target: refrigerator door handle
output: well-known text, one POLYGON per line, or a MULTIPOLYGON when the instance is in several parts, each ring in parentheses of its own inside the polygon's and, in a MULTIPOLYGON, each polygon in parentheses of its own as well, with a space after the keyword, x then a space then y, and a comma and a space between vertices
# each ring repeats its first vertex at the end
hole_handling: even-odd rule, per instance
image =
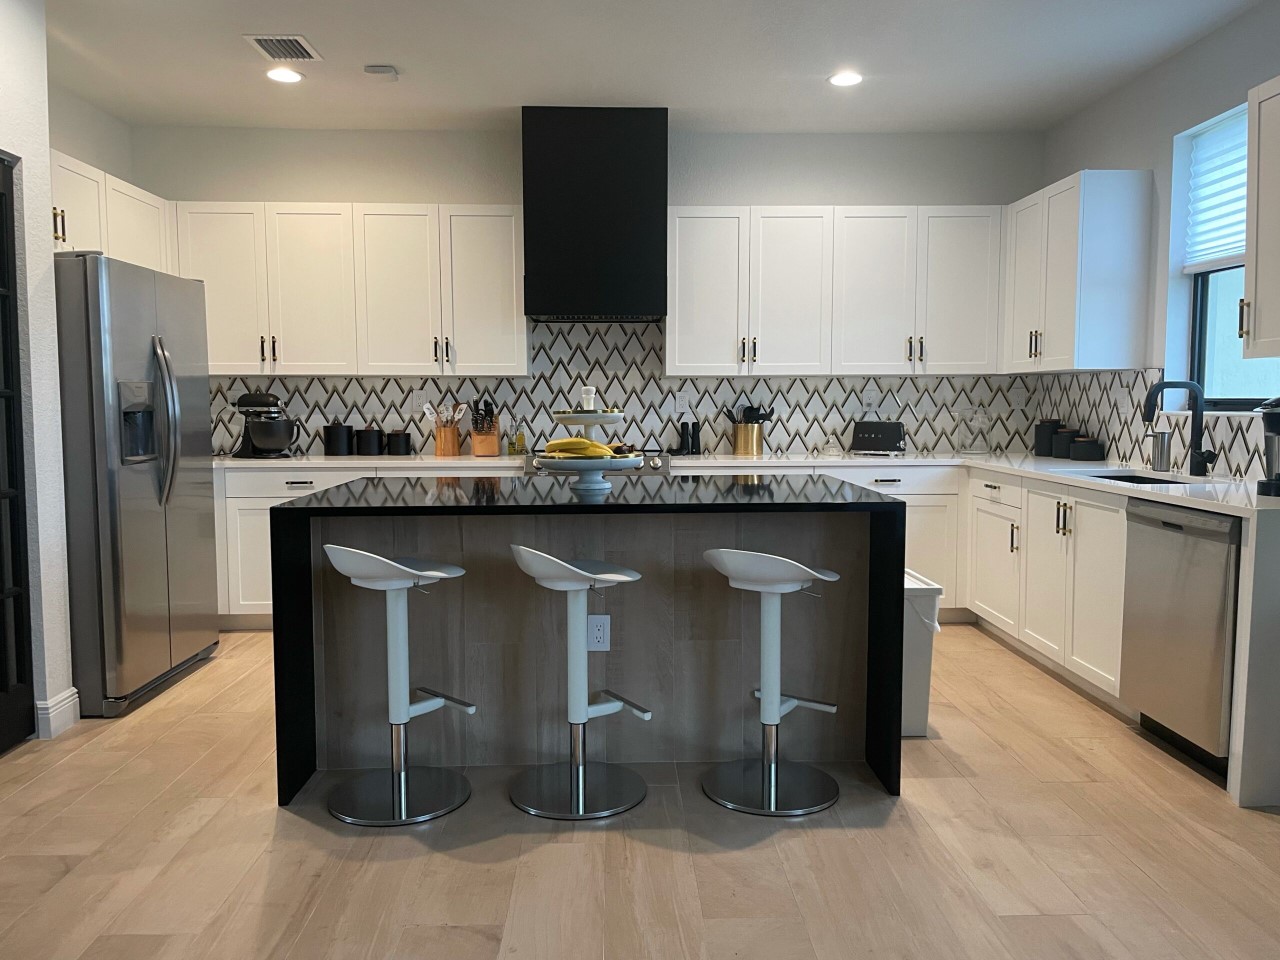
POLYGON ((152 343, 160 372, 165 405, 167 439, 159 504, 166 507, 171 496, 176 476, 177 465, 181 454, 181 416, 176 381, 173 375, 171 358, 160 336, 153 336, 152 343))

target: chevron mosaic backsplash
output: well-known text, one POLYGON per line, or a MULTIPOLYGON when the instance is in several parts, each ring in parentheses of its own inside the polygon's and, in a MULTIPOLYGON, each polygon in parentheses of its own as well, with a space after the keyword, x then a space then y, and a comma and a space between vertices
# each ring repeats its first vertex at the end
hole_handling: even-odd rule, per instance
MULTIPOLYGON (((724 454, 731 451, 730 428, 723 409, 746 403, 774 408, 775 420, 766 427, 766 446, 772 452, 806 453, 819 449, 832 433, 847 448, 854 421, 867 417, 903 421, 912 452, 952 453, 969 447, 974 412, 988 415, 987 441, 993 450, 1023 450, 1029 448, 1032 424, 1041 416, 1056 416, 1103 439, 1112 457, 1136 463, 1144 461, 1140 407, 1148 387, 1161 377, 1158 369, 1025 376, 877 377, 666 378, 663 374, 662 331, 658 324, 532 324, 530 328, 531 377, 515 378, 248 377, 211 379, 214 452, 229 454, 241 429, 233 405, 239 393, 266 389, 284 399, 288 413, 304 423, 298 453, 322 454, 321 428, 335 418, 347 424, 409 430, 416 452, 434 450, 429 424, 420 410, 412 410, 412 391, 425 390, 429 402, 464 402, 487 396, 502 413, 504 430, 517 418, 526 422, 530 444, 538 448, 562 429, 551 420, 550 411, 573 406, 584 383, 596 386, 605 404, 624 407, 631 419, 613 437, 649 449, 675 447, 680 434, 674 411, 674 394, 688 393, 694 418, 701 420, 703 449, 724 454)), ((1262 476, 1260 420, 1212 414, 1206 418, 1207 444, 1223 453, 1214 473, 1253 478, 1262 476)), ((1185 464, 1188 417, 1166 417, 1175 433, 1175 462, 1185 464)))
MULTIPOLYGON (((1038 378, 1039 417, 1056 417, 1104 440, 1111 457, 1137 464, 1149 462, 1149 446, 1142 441, 1145 430, 1141 417, 1142 404, 1150 387, 1161 379, 1163 371, 1158 368, 1069 374, 1045 374, 1038 378)), ((1259 417, 1206 413, 1204 446, 1219 452, 1220 458, 1212 470, 1214 475, 1260 480, 1264 475, 1262 423, 1259 417)), ((1157 429, 1174 431, 1173 460, 1176 472, 1186 470, 1190 421, 1188 414, 1161 414, 1157 420, 1157 429)))
POLYGON ((517 417, 527 423, 530 443, 539 448, 562 429, 550 418, 551 410, 572 407, 583 384, 596 385, 604 404, 622 406, 631 418, 614 438, 652 449, 675 447, 679 438, 673 399, 677 390, 689 394, 693 416, 701 421, 704 451, 731 452, 730 428, 723 408, 748 403, 774 408, 775 420, 766 427, 766 446, 771 452, 802 452, 818 450, 832 433, 846 446, 855 420, 862 418, 895 419, 905 423, 912 451, 949 453, 968 446, 972 412, 983 409, 992 420, 986 436, 992 449, 1026 449, 1037 401, 1034 378, 1003 376, 958 377, 664 378, 662 329, 658 324, 531 324, 531 376, 527 378, 283 378, 263 377, 212 378, 212 415, 215 453, 229 453, 241 429, 233 406, 236 396, 249 390, 268 390, 284 399, 289 415, 303 420, 301 453, 322 453, 321 427, 335 419, 358 427, 370 423, 386 429, 408 429, 417 452, 433 451, 430 426, 421 412, 412 409, 412 391, 424 389, 430 402, 467 402, 478 396, 490 398, 502 412, 504 429, 517 417))

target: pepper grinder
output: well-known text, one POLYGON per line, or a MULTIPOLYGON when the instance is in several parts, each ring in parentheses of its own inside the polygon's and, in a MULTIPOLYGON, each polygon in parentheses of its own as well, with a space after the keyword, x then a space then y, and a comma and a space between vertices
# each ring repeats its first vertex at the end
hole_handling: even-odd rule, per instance
POLYGON ((699 421, 693 420, 690 425, 690 434, 689 455, 701 455, 702 449, 700 434, 701 426, 699 421))

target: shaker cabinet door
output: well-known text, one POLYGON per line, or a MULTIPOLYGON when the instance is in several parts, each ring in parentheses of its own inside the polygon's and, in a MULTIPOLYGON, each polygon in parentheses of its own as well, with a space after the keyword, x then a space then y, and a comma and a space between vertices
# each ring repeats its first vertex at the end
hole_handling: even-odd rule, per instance
POLYGON ((830 373, 832 278, 833 207, 753 207, 751 213, 750 291, 748 361, 753 375, 816 375, 830 373))
POLYGON ((1037 336, 1043 329, 1044 237, 1044 208, 1042 191, 1010 205, 1007 211, 1007 249, 1005 290, 1006 368, 1009 372, 1027 372, 1037 368, 1037 336))
POLYGON ((272 610, 270 530, 270 508, 294 498, 226 498, 227 597, 228 614, 270 614, 272 610))
POLYGON ((1014 637, 1018 637, 1020 620, 1019 593, 1021 563, 1020 542, 1021 511, 1017 508, 974 497, 970 509, 970 606, 975 613, 1014 637))
POLYGON ((1127 536, 1125 498, 1091 494, 1089 500, 1072 498, 1066 519, 1067 535, 1071 542, 1071 574, 1070 631, 1065 663, 1070 669, 1109 693, 1117 695, 1120 668, 1127 536))
POLYGON ((265 204, 246 202, 178 202, 177 209, 179 276, 204 281, 210 374, 216 375, 256 375, 270 372, 265 204))
POLYGON ((108 248, 106 194, 106 177, 102 171, 57 151, 50 151, 53 211, 50 216, 54 224, 55 250, 75 251, 99 251, 112 256, 108 248))
POLYGON ((897 207, 839 207, 835 210, 832 341, 832 372, 836 374, 897 375, 914 372, 916 326, 917 214, 915 206, 897 207))
POLYGON ((750 207, 673 207, 668 210, 668 314, 665 321, 665 372, 672 376, 732 376, 747 372, 748 358, 747 338, 749 290, 750 207))
POLYGON ((993 372, 997 369, 997 337, 999 314, 1001 207, 920 207, 918 217, 917 373, 938 374, 973 374, 993 372))
POLYGON ((1244 337, 1244 358, 1280 357, 1280 271, 1275 268, 1280 259, 1280 77, 1251 91, 1249 96, 1248 179, 1245 301, 1242 305, 1241 331, 1244 337))
POLYGON ((1023 642, 1056 663, 1064 663, 1066 645, 1069 571, 1069 540, 1063 533, 1062 521, 1068 499, 1066 486, 1027 481, 1024 485, 1022 520, 1022 617, 1021 638, 1023 642))
POLYGON ((168 214, 166 202, 162 199, 108 174, 105 178, 107 217, 107 240, 111 257, 161 272, 169 272, 168 214))
POLYGON ((438 209, 435 205, 385 204, 355 204, 353 210, 358 369, 361 374, 389 376, 407 375, 434 376, 442 372, 443 345, 440 324, 440 277, 438 247, 438 209))

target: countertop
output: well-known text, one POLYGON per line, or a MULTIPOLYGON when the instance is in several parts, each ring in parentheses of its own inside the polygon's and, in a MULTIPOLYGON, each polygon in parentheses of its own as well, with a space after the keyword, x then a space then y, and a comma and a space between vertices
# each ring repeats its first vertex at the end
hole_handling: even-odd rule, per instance
POLYGON ((304 469, 353 469, 360 470, 374 468, 448 469, 475 474, 485 469, 497 473, 520 473, 524 470, 525 456, 478 457, 473 455, 446 457, 423 454, 406 456, 335 456, 313 455, 297 457, 261 459, 242 459, 229 456, 218 456, 213 458, 214 469, 270 469, 281 470, 304 469))
POLYGON ((501 477, 378 477, 355 480, 281 504, 274 509, 311 514, 464 515, 588 513, 652 513, 896 511, 906 509, 899 499, 854 484, 822 476, 776 476, 763 483, 742 483, 729 476, 674 476, 650 474, 612 477, 612 490, 602 494, 577 492, 571 488, 572 478, 561 476, 501 477))

